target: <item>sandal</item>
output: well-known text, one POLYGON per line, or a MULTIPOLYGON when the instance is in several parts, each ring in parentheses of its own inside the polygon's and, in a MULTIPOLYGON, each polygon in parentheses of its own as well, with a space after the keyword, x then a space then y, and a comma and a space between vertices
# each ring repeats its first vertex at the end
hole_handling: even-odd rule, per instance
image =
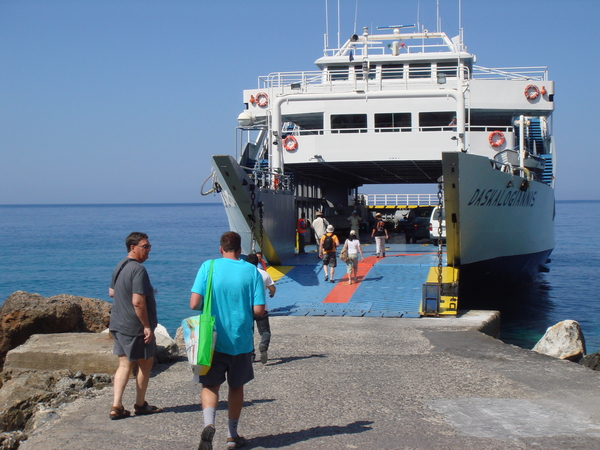
POLYGON ((131 415, 130 411, 124 409, 124 407, 119 407, 113 406, 110 411, 109 416, 111 420, 117 420, 125 418, 132 416, 131 415))
POLYGON ((140 406, 136 404, 134 404, 134 410, 136 415, 146 415, 158 413, 162 411, 162 408, 161 408, 149 405, 145 400, 144 405, 140 406))
POLYGON ((228 437, 227 440, 227 449, 235 449, 240 448, 248 444, 248 440, 241 436, 236 436, 238 437, 228 437))

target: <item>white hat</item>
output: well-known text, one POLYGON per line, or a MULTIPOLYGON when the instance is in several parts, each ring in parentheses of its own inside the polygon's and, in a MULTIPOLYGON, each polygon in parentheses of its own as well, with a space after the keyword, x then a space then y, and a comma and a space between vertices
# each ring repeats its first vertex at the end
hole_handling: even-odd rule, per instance
POLYGON ((334 231, 334 229, 333 225, 329 225, 326 230, 329 234, 330 233, 334 231))
POLYGON ((352 235, 356 235, 356 231, 355 230, 351 230, 349 234, 352 235))
POLYGON ((315 213, 317 216, 322 215, 324 214, 320 211, 316 211, 316 213, 315 213))

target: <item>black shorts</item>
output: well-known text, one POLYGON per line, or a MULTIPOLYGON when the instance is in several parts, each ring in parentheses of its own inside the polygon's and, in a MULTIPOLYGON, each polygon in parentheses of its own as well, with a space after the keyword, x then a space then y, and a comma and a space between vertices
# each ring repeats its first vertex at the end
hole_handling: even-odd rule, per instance
POLYGON ((254 378, 253 367, 253 352, 245 353, 237 355, 229 355, 215 351, 213 355, 213 359, 210 370, 203 376, 195 376, 193 380, 207 386, 219 386, 227 380, 229 387, 234 388, 242 386, 250 381, 254 378))
POLYGON ((336 253, 337 252, 334 251, 330 252, 324 252, 323 257, 323 265, 327 265, 330 267, 336 267, 337 265, 337 260, 336 253))

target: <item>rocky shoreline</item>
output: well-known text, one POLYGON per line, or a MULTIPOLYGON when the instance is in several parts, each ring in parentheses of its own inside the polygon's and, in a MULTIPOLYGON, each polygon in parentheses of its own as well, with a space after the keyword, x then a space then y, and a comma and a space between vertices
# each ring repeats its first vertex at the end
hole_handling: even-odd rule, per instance
MULTIPOLYGON (((111 304, 102 300, 66 295, 46 297, 21 291, 17 291, 8 297, 0 309, 0 414, 0 450, 17 449, 22 441, 27 439, 29 433, 45 423, 58 417, 57 409, 81 397, 93 397, 98 390, 111 385, 114 370, 103 373, 84 373, 80 368, 44 370, 42 361, 30 361, 37 364, 35 369, 11 367, 9 351, 17 351, 32 342, 29 337, 62 333, 79 333, 76 338, 70 336, 70 340, 85 342, 87 337, 107 331, 110 318, 111 304)), ((179 347, 160 324, 156 331, 157 341, 157 364, 180 359, 179 347)), ((113 361, 116 369, 116 357, 113 361)))
POLYGON ((48 421, 58 417, 56 410, 65 404, 73 401, 78 398, 94 396, 94 391, 110 385, 113 378, 108 374, 85 374, 80 371, 74 373, 68 370, 48 372, 40 371, 11 371, 2 371, 0 376, 3 385, 0 391, 0 427, 2 431, 0 435, 0 449, 16 449, 23 440, 27 439, 29 433, 48 421))

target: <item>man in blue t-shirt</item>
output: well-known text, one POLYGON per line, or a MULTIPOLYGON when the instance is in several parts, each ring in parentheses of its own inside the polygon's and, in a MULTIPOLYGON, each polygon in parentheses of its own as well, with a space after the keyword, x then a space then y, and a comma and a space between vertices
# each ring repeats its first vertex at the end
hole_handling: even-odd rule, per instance
MULTIPOLYGON (((198 377, 197 381, 202 383, 201 398, 204 422, 199 450, 211 450, 213 437, 215 432, 215 415, 218 403, 220 386, 227 380, 229 386, 228 405, 229 414, 227 448, 239 448, 247 443, 246 439, 238 435, 237 429, 243 403, 244 385, 254 378, 253 367, 253 330, 254 316, 260 317, 264 314, 265 306, 264 287, 262 278, 255 266, 239 259, 241 252, 241 239, 238 233, 230 231, 222 235, 220 241, 220 252, 223 258, 214 260, 212 282, 212 313, 215 317, 217 336, 212 365, 206 375, 198 377)), ((202 310, 210 264, 207 260, 200 268, 191 291, 190 307, 195 310, 202 310)))

